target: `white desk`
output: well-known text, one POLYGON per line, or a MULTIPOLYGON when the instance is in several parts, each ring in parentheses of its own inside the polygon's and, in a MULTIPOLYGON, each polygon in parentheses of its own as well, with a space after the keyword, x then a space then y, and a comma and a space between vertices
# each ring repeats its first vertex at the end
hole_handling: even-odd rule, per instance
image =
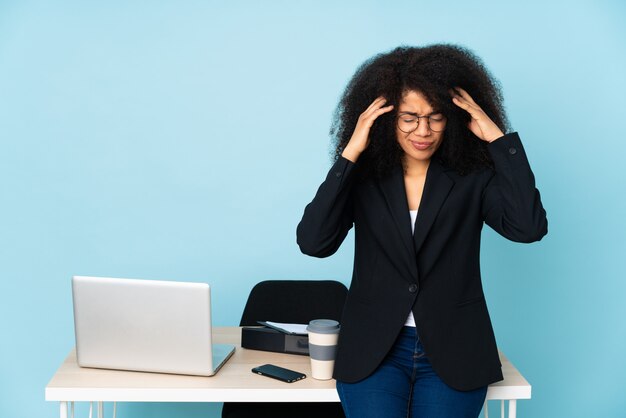
MULTIPOLYGON (((45 388, 45 400, 50 401, 60 401, 60 418, 68 418, 68 412, 76 401, 98 402, 98 416, 101 416, 102 402, 308 402, 339 402, 334 380, 320 381, 310 378, 310 362, 307 356, 291 355, 243 349, 240 345, 240 327, 214 328, 214 342, 234 344, 237 348, 234 354, 214 377, 201 377, 82 368, 77 365, 75 351, 71 352, 45 388), (309 377, 295 383, 288 384, 251 373, 251 368, 266 363, 270 363, 303 372, 309 377)), ((501 414, 504 418, 504 401, 509 400, 509 418, 516 418, 516 399, 531 399, 531 386, 501 352, 504 380, 489 386, 484 416, 488 418, 487 400, 501 400, 501 414)))

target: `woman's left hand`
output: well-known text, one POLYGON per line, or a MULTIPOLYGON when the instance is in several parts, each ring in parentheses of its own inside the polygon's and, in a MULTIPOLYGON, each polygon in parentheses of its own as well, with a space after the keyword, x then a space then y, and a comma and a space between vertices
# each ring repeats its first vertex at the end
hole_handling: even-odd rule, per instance
POLYGON ((453 103, 468 112, 471 117, 468 127, 477 137, 486 142, 491 142, 503 136, 504 134, 500 129, 489 117, 464 89, 457 87, 455 89, 451 89, 450 92, 453 103))

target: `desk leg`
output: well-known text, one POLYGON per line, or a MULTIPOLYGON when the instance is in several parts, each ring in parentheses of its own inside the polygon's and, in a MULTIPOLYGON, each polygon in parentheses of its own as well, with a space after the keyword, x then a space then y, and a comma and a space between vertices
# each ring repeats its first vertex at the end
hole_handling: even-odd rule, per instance
POLYGON ((60 404, 60 418, 68 418, 68 402, 66 401, 61 401, 60 404))
POLYGON ((512 399, 510 400, 509 401, 509 418, 516 418, 516 399, 512 399))
POLYGON ((104 418, 104 405, 102 401, 98 401, 98 418, 104 418))
MULTIPOLYGON (((516 399, 509 399, 509 411, 508 418, 516 418, 516 399)), ((488 403, 486 399, 484 405, 483 409, 484 413, 484 418, 489 418, 488 403)), ((505 418, 505 400, 501 400, 501 418, 505 418)))

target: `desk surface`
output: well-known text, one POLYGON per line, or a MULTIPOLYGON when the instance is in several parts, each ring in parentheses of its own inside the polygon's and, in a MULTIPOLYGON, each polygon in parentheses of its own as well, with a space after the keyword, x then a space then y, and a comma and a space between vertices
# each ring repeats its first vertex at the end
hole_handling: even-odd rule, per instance
MULTIPOLYGON (((309 357, 244 349, 240 347, 241 332, 239 327, 214 328, 214 343, 227 343, 236 345, 235 353, 215 376, 203 377, 120 371, 79 367, 76 361, 75 350, 71 352, 45 388, 45 400, 50 401, 189 402, 262 401, 296 402, 313 401, 339 401, 334 380, 321 381, 311 378, 309 357), (305 373, 306 379, 290 384, 250 373, 252 368, 265 363, 270 363, 305 373)), ((487 399, 530 399, 532 387, 504 355, 500 353, 504 380, 490 385, 487 394, 487 399)))

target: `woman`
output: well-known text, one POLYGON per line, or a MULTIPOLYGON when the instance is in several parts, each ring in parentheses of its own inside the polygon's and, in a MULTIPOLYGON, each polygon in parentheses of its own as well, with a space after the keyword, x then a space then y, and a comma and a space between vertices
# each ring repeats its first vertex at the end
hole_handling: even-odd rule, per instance
POLYGON ((501 365, 481 283, 479 260, 481 230, 484 222, 508 240, 527 243, 540 240, 547 232, 547 219, 524 149, 517 133, 504 134, 508 126, 498 85, 473 52, 455 45, 433 45, 425 47, 401 47, 374 57, 360 67, 348 85, 337 110, 333 129, 336 151, 335 162, 311 203, 307 205, 296 235, 302 253, 323 258, 336 252, 352 225, 355 229, 355 255, 353 275, 342 319, 334 375, 342 404, 347 417, 477 417, 482 409, 488 384, 502 380, 501 365))

